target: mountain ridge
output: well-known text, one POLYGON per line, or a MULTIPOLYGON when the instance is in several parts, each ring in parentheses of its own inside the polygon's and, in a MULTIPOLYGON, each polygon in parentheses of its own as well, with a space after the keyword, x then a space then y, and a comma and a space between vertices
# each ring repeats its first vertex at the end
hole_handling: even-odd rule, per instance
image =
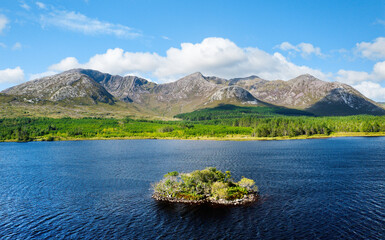
POLYGON ((140 107, 157 115, 166 116, 172 116, 180 113, 189 112, 212 105, 227 103, 242 105, 261 106, 265 104, 289 108, 306 110, 316 115, 350 115, 361 114, 384 115, 385 109, 378 104, 366 97, 349 85, 337 82, 325 82, 309 74, 304 74, 287 81, 277 80, 269 81, 254 75, 242 78, 225 79, 213 76, 205 76, 199 71, 181 78, 174 82, 158 84, 136 76, 122 76, 105 73, 90 69, 72 69, 59 74, 30 81, 2 91, 2 93, 29 97, 33 97, 37 101, 41 100, 54 101, 66 101, 70 103, 73 99, 81 99, 83 104, 96 104, 100 102, 114 104, 115 101, 121 101, 130 104, 136 104, 140 107))

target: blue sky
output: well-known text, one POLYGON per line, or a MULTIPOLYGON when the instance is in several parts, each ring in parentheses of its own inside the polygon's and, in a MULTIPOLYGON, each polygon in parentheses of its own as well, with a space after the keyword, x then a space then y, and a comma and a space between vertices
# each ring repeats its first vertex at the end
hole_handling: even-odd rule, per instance
POLYGON ((385 1, 295 1, 179 1, 134 1, 68 0, 64 1, 52 0, 31 1, 27 0, 2 0, 0 4, 0 90, 31 79, 56 73, 75 67, 93 68, 105 72, 122 75, 135 74, 160 83, 174 81, 183 76, 198 71, 206 75, 214 75, 227 78, 248 76, 254 74, 269 80, 278 79, 287 80, 304 73, 309 73, 321 79, 329 81, 339 81, 352 85, 365 95, 379 101, 385 101, 385 1))

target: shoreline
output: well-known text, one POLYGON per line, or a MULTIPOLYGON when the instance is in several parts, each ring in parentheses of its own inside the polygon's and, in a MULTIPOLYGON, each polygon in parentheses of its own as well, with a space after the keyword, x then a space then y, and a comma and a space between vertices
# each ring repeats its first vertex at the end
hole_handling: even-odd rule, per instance
MULTIPOLYGON (((338 132, 327 135, 310 135, 312 136, 303 135, 292 137, 285 136, 279 137, 253 137, 246 135, 230 135, 223 137, 211 137, 207 136, 191 137, 181 138, 183 137, 155 137, 147 136, 149 137, 139 136, 117 137, 109 137, 111 138, 103 137, 85 138, 57 137, 54 141, 75 141, 98 140, 151 140, 149 139, 156 140, 198 140, 221 141, 263 141, 286 140, 293 140, 316 139, 321 139, 343 137, 381 137, 385 136, 385 132, 338 132)), ((40 142, 45 141, 50 142, 43 138, 39 138, 28 142, 40 142)), ((13 138, 12 140, 5 140, 0 142, 20 142, 13 138)))
POLYGON ((177 198, 169 197, 163 197, 156 193, 152 194, 152 198, 158 201, 172 203, 177 203, 192 204, 196 205, 205 204, 218 205, 229 206, 246 205, 258 201, 259 198, 257 193, 251 193, 247 195, 245 195, 242 199, 230 200, 218 199, 218 200, 207 198, 208 199, 198 200, 189 200, 177 198))

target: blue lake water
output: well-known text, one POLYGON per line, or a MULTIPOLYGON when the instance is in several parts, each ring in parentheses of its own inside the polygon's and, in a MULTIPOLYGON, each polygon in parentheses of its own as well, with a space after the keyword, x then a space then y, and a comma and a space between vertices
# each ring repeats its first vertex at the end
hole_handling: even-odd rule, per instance
POLYGON ((307 140, 230 142, 226 141, 140 140, 82 141, 14 143, 0 143, 0 238, 11 239, 175 239, 385 239, 385 137, 365 138, 357 137, 307 140), (230 170, 237 181, 242 176, 254 179, 259 187, 261 200, 250 206, 222 207, 159 203, 152 199, 151 183, 159 181, 166 172, 175 171, 188 172, 213 165, 223 171, 230 170))

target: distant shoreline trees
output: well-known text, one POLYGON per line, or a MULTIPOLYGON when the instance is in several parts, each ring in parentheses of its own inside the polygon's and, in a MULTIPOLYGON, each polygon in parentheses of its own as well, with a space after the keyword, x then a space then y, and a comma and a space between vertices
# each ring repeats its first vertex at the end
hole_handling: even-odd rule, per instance
POLYGON ((385 133, 385 116, 377 116, 359 115, 357 116, 335 117, 281 116, 265 117, 247 116, 240 118, 225 118, 212 120, 196 121, 180 121, 136 120, 128 118, 123 119, 87 118, 74 119, 70 118, 6 118, 0 119, 0 141, 19 141, 21 142, 39 140, 46 141, 72 139, 98 139, 121 138, 133 137, 134 138, 172 138, 179 139, 205 137, 214 138, 231 138, 231 136, 262 137, 266 137, 270 138, 281 137, 289 138, 301 136, 308 137, 315 135, 327 136, 333 133, 385 133))

